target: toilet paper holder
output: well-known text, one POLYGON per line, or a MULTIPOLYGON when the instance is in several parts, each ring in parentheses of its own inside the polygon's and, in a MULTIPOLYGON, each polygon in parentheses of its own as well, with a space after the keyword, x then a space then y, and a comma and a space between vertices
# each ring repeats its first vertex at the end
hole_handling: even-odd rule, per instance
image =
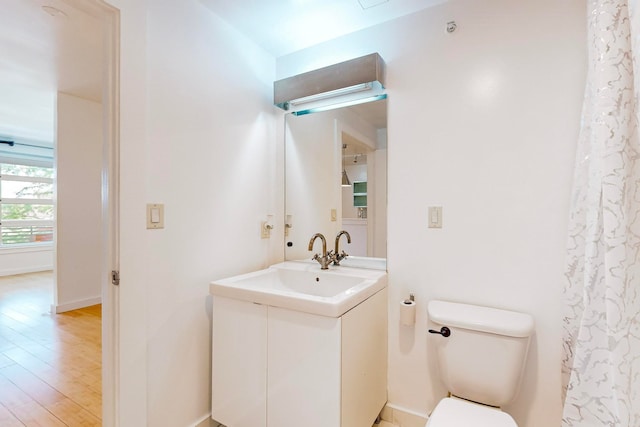
POLYGON ((405 326, 411 326, 415 325, 416 313, 416 305, 415 298, 413 293, 411 293, 408 298, 402 299, 400 302, 400 323, 405 326))

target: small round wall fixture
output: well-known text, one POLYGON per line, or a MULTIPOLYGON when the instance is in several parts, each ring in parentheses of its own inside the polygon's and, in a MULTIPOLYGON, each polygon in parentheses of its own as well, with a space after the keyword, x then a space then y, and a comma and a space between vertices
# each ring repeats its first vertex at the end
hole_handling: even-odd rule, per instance
POLYGON ((449 21, 446 26, 446 30, 448 33, 452 33, 456 31, 457 27, 457 25, 455 21, 449 21))

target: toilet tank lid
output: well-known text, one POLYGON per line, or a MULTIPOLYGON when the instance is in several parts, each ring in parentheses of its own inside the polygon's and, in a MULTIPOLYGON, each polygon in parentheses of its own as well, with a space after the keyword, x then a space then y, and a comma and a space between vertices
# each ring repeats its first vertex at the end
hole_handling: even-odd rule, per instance
POLYGON ((428 310, 429 318, 434 322, 440 325, 484 332, 513 337, 528 337, 533 333, 534 327, 534 320, 531 315, 524 313, 507 310, 481 306, 458 303, 436 300, 431 300, 428 305, 428 310))

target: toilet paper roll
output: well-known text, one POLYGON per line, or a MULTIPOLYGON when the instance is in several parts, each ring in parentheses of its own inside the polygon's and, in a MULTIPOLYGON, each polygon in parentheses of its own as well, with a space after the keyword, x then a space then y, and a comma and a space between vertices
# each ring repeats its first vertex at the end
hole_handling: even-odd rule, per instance
POLYGON ((400 320, 403 325, 409 326, 413 326, 415 323, 416 309, 416 305, 415 301, 407 300, 402 300, 400 303, 400 320))

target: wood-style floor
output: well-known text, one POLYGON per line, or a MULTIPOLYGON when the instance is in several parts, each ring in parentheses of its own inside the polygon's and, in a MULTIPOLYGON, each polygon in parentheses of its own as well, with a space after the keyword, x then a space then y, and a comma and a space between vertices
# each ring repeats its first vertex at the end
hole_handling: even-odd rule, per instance
POLYGON ((0 277, 0 427, 25 426, 101 426, 101 305, 59 314, 50 314, 50 307, 52 300, 53 276, 51 272, 46 272, 4 277, 0 277))

